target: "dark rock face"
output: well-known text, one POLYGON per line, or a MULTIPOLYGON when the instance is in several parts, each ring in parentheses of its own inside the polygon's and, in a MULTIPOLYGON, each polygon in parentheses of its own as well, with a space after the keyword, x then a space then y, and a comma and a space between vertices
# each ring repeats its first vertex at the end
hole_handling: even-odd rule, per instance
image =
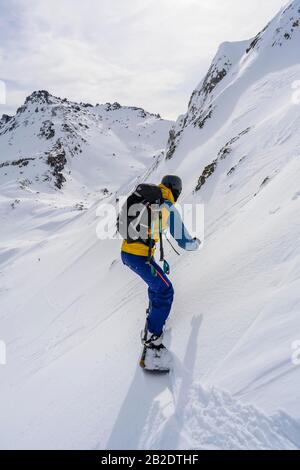
POLYGON ((0 122, 0 127, 6 124, 13 119, 13 116, 10 116, 6 114, 3 114, 1 119, 0 122))
POLYGON ((205 125, 206 121, 211 118, 213 113, 213 109, 211 105, 208 109, 209 110, 200 114, 200 115, 194 123, 194 127, 198 126, 201 130, 205 125))
POLYGON ((121 108, 121 105, 117 102, 116 102, 112 104, 110 103, 106 103, 105 106, 106 111, 113 111, 117 110, 121 108))
MULTIPOLYGON (((214 65, 213 64, 209 70, 209 71, 204 80, 202 89, 205 95, 207 95, 211 93, 221 80, 223 80, 227 74, 227 70, 223 67, 222 69, 218 70, 218 68, 214 65)), ((229 67, 232 65, 228 62, 228 63, 224 63, 229 67)))
POLYGON ((35 160, 35 158, 21 158, 21 159, 14 161, 11 162, 11 165, 14 166, 18 166, 19 168, 23 167, 28 166, 29 162, 35 160))
POLYGON ((198 183, 195 189, 197 191, 199 191, 206 182, 209 177, 214 173, 218 163, 218 161, 216 158, 214 161, 205 167, 201 175, 198 180, 198 183))
POLYGON ((182 132, 183 131, 176 133, 174 129, 171 129, 169 133, 169 137, 167 145, 168 150, 167 151, 166 155, 166 159, 171 159, 173 156, 176 150, 177 146, 177 142, 182 132))
POLYGON ((244 135, 248 133, 251 129, 251 127, 249 127, 247 128, 241 132, 236 136, 229 140, 222 148, 219 152, 218 154, 218 158, 222 160, 224 160, 232 151, 232 145, 236 142, 244 135))
POLYGON ((236 170, 239 165, 247 158, 247 155, 244 155, 238 162, 235 166, 234 166, 227 172, 227 176, 231 176, 236 170))
POLYGON ((252 49, 254 49, 257 44, 261 41, 263 32, 265 31, 267 27, 266 27, 259 33, 258 33, 250 44, 248 48, 246 50, 247 55, 252 49))
POLYGON ((17 166, 20 168, 28 166, 29 162, 35 160, 35 158, 22 158, 17 160, 11 161, 7 161, 0 164, 0 168, 11 166, 17 166))
MULTIPOLYGON (((221 161, 226 159, 233 151, 232 145, 238 141, 242 136, 248 133, 251 129, 251 126, 242 131, 236 136, 229 140, 220 150, 216 159, 211 163, 205 167, 202 173, 199 178, 196 186, 195 191, 199 191, 213 174, 221 161)), ((228 175, 232 174, 235 170, 235 166, 226 174, 228 175)), ((240 162, 245 158, 243 157, 240 162)))
MULTIPOLYGON (((169 140, 168 138, 166 157, 167 160, 172 158, 178 146, 180 139, 185 127, 187 122, 188 115, 187 113, 176 133, 176 128, 172 128, 169 133, 169 140)), ((212 117, 213 113, 213 107, 209 106, 206 110, 202 110, 197 117, 193 122, 193 126, 202 129, 205 125, 207 121, 212 117)))
POLYGON ((51 98, 52 96, 48 91, 44 90, 34 91, 30 96, 27 97, 25 101, 25 105, 29 103, 47 104, 51 104, 52 102, 51 98))
POLYGON ((15 117, 6 115, 7 114, 3 114, 1 119, 0 122, 0 135, 3 135, 17 127, 15 117))
POLYGON ((53 122, 52 122, 48 120, 43 122, 41 127, 40 130, 39 137, 44 138, 45 138, 48 140, 54 137, 55 135, 55 130, 53 122))
POLYGON ((111 108, 112 110, 116 110, 121 108, 121 105, 117 102, 113 103, 113 104, 111 108))
POLYGON ((23 105, 17 109, 16 114, 17 115, 23 114, 26 110, 27 109, 26 105, 23 105))
POLYGON ((52 151, 50 151, 47 157, 47 163, 51 168, 51 173, 55 179, 55 185, 58 189, 62 189, 63 184, 66 180, 62 172, 64 169, 67 162, 66 153, 60 141, 58 141, 54 147, 52 151))

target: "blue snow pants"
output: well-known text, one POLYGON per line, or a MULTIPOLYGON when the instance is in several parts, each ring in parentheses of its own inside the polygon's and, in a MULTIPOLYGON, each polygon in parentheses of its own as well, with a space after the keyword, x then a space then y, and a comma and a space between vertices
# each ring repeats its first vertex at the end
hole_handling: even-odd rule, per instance
POLYGON ((147 262, 147 257, 122 252, 121 256, 123 263, 144 280, 148 287, 149 304, 150 310, 148 318, 148 330, 152 333, 159 336, 162 333, 163 327, 168 317, 171 310, 174 294, 174 289, 169 279, 157 263, 152 258, 151 265, 155 268, 156 276, 152 275, 151 268, 147 262))

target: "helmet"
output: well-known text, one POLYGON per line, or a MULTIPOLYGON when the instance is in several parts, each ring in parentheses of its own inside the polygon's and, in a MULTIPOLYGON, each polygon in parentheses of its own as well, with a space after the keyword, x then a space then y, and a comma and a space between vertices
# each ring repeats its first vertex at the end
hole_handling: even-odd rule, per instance
POLYGON ((175 202, 177 201, 182 191, 182 181, 179 176, 171 175, 166 175, 162 180, 162 184, 169 188, 174 196, 175 202))

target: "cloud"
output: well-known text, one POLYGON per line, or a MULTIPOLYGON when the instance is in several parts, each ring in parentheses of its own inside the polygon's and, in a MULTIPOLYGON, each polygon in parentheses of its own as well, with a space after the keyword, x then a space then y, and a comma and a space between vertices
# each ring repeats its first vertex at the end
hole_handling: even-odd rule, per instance
POLYGON ((254 36, 286 1, 272 0, 244 2, 237 0, 117 0, 28 0, 0 0, 0 79, 6 81, 8 103, 5 109, 1 104, 0 112, 12 111, 35 89, 46 89, 55 94, 79 101, 99 102, 118 101, 124 104, 142 106, 150 111, 159 112, 164 116, 172 118, 185 111, 190 94, 205 73, 220 42, 227 40, 239 40, 254 36))

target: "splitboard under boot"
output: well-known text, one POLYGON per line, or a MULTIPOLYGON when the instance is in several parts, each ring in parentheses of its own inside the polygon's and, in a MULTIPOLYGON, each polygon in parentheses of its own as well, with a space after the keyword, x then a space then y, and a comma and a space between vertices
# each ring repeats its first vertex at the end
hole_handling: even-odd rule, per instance
MULTIPOLYGON (((171 368, 172 362, 171 354, 163 344, 161 344, 158 346, 151 345, 146 345, 145 343, 147 339, 148 325, 148 318, 146 318, 145 328, 142 332, 141 338, 142 340, 143 348, 139 364, 146 371, 154 373, 169 373, 171 368)), ((148 309, 147 312, 148 315, 148 309)))

